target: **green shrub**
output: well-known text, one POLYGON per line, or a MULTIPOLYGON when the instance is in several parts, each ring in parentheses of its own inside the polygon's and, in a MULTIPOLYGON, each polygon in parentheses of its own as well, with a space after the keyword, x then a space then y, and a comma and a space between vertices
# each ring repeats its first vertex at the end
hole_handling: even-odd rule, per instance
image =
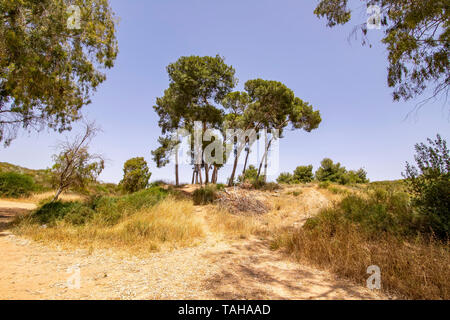
POLYGON ((162 188, 154 187, 130 195, 115 197, 95 195, 85 202, 53 202, 45 203, 32 214, 32 218, 42 224, 53 224, 60 220, 75 225, 82 225, 93 220, 101 224, 112 225, 118 223, 123 216, 130 215, 143 208, 148 208, 153 206, 167 196, 168 192, 162 188))
POLYGON ((225 184, 224 184, 218 183, 220 184, 216 184, 216 188, 218 191, 222 191, 225 190, 225 186, 226 188, 225 184))
POLYGON ((242 183, 245 182, 253 181, 257 178, 258 172, 258 170, 252 165, 250 165, 246 170, 244 174, 245 175, 240 175, 238 178, 238 182, 242 183))
POLYGON ((318 169, 315 174, 317 180, 320 181, 325 181, 336 182, 341 183, 344 175, 346 171, 345 167, 342 167, 340 163, 336 163, 336 165, 330 158, 326 158, 322 160, 321 165, 318 169))
POLYGON ((372 236, 376 237, 385 232, 392 235, 405 236, 412 236, 416 234, 420 231, 421 221, 411 205, 408 194, 401 192, 387 192, 384 190, 380 189, 369 193, 365 196, 353 195, 348 195, 338 204, 331 208, 322 210, 318 215, 306 224, 306 228, 319 227, 323 224, 328 226, 333 225, 357 224, 361 230, 372 236))
POLYGON ((299 166, 294 170, 293 177, 293 182, 296 183, 307 183, 312 181, 314 176, 313 173, 313 167, 314 166, 311 165, 307 166, 299 166))
POLYGON ((333 186, 329 186, 331 187, 328 187, 328 190, 334 194, 347 194, 350 193, 346 190, 345 189, 333 186))
POLYGON ((92 207, 96 213, 96 218, 99 218, 103 222, 110 225, 118 222, 124 215, 130 215, 143 208, 151 207, 166 197, 169 192, 159 187, 153 187, 131 194, 118 197, 102 197, 92 200, 92 207))
POLYGON ((320 182, 318 186, 319 188, 324 189, 328 189, 330 187, 331 183, 328 181, 322 181, 324 182, 320 182))
POLYGON ((82 225, 86 223, 92 219, 95 212, 90 208, 84 204, 80 202, 61 202, 51 202, 45 204, 35 211, 32 217, 42 224, 47 224, 52 225, 59 221, 65 221, 74 225, 82 225))
POLYGON ((413 197, 413 203, 423 218, 427 230, 434 233, 440 238, 444 239, 449 237, 450 233, 450 157, 446 142, 439 134, 435 140, 428 139, 429 146, 423 143, 415 145, 416 154, 415 159, 418 168, 407 163, 405 175, 411 193, 413 197))
POLYGON ((341 179, 341 184, 357 184, 368 183, 369 181, 367 178, 367 172, 363 169, 362 168, 356 171, 351 170, 344 174, 342 178, 341 179))
POLYGON ((144 189, 148 186, 149 180, 151 176, 147 163, 143 157, 136 157, 126 161, 123 168, 124 176, 122 180, 119 185, 122 187, 125 192, 132 193, 144 189))
POLYGON ((193 199, 194 205, 203 205, 211 203, 213 203, 216 198, 217 188, 213 186, 209 185, 208 186, 200 188, 194 191, 193 195, 193 199))
POLYGON ((9 172, 5 173, 0 173, 0 196, 5 197, 11 197, 15 198, 20 197, 24 197, 28 196, 34 191, 35 187, 34 180, 29 176, 17 173, 9 172))
POLYGON ((281 173, 277 179, 277 182, 281 184, 281 183, 288 184, 289 184, 293 183, 293 175, 289 173, 281 173))

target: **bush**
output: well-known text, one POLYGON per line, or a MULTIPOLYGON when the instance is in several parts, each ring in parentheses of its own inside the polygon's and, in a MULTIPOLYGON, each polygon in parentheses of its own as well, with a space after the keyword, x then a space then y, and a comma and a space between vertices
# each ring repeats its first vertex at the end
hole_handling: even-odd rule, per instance
POLYGON ((24 197, 28 196, 34 191, 35 187, 34 180, 29 176, 17 173, 10 172, 6 173, 0 173, 0 195, 3 197, 10 197, 15 198, 20 197, 24 197))
POLYGON ((130 159, 125 162, 123 170, 124 172, 124 176, 120 184, 125 191, 129 193, 133 193, 146 188, 148 185, 149 180, 151 176, 151 172, 149 170, 147 162, 141 157, 140 157, 130 159))
POLYGON ((331 224, 357 224, 361 230, 372 236, 377 236, 383 233, 402 236, 414 236, 419 232, 421 221, 412 208, 408 194, 401 192, 388 192, 382 189, 377 189, 364 196, 354 195, 348 195, 338 204, 333 207, 322 211, 317 217, 311 219, 306 225, 321 225, 323 221, 327 221, 331 224))
POLYGON ((252 165, 250 165, 246 170, 244 174, 245 175, 240 175, 238 178, 238 182, 242 183, 247 182, 253 181, 257 178, 258 172, 258 170, 252 165))
POLYGON ((147 208, 151 207, 166 197, 169 192, 159 187, 153 187, 148 189, 131 194, 119 197, 101 197, 91 201, 92 209, 95 210, 97 219, 106 224, 111 225, 116 223, 124 216, 130 215, 143 208, 147 208))
POLYGON ((208 185, 208 186, 200 188, 194 191, 193 195, 193 199, 194 205, 203 205, 211 203, 213 203, 216 198, 217 188, 214 186, 208 185))
POLYGON ((320 182, 318 186, 321 189, 328 189, 330 187, 331 183, 328 181, 322 181, 324 182, 320 182))
POLYGON ((428 231, 432 232, 442 239, 448 238, 450 233, 450 160, 449 151, 445 141, 438 134, 436 140, 427 139, 429 145, 422 143, 415 146, 416 153, 415 160, 418 168, 407 163, 405 175, 409 186, 409 190, 413 196, 413 203, 419 212, 423 217, 428 231))
POLYGON ((289 184, 293 183, 293 175, 289 173, 281 173, 277 179, 277 182, 281 184, 281 183, 288 184, 289 184))
POLYGON ((344 175, 345 175, 346 171, 345 167, 342 167, 340 163, 338 163, 334 164, 332 160, 328 158, 326 158, 322 160, 321 165, 318 169, 315 174, 317 180, 320 181, 328 181, 341 183, 344 175))
POLYGON ((129 195, 118 197, 101 196, 97 195, 93 196, 86 202, 55 202, 45 203, 33 213, 31 217, 41 224, 48 224, 52 225, 59 221, 63 221, 75 225, 82 225, 94 220, 98 223, 108 225, 113 225, 119 222, 122 217, 131 215, 140 209, 152 207, 166 197, 168 193, 167 191, 158 187, 148 189, 129 195))
POLYGON ((399 297, 405 297, 413 299, 450 299, 449 270, 450 257, 448 249, 448 242, 436 241, 433 237, 421 234, 423 220, 415 211, 408 194, 402 191, 388 190, 381 188, 375 188, 363 196, 349 195, 339 204, 321 211, 316 217, 309 219, 302 228, 294 232, 283 232, 277 235, 272 244, 273 248, 283 247, 300 260, 334 272, 338 275, 361 283, 367 279, 366 268, 371 265, 378 265, 383 272, 382 289, 399 297))
POLYGON ((38 222, 42 224, 46 224, 53 225, 59 221, 64 221, 74 225, 82 225, 86 223, 92 219, 95 212, 90 208, 84 204, 80 202, 59 202, 55 202, 47 203, 40 207, 32 216, 38 222))
POLYGON ((311 165, 307 166, 299 166, 294 170, 293 177, 293 182, 296 183, 307 183, 312 181, 314 176, 313 173, 313 167, 314 166, 311 165))

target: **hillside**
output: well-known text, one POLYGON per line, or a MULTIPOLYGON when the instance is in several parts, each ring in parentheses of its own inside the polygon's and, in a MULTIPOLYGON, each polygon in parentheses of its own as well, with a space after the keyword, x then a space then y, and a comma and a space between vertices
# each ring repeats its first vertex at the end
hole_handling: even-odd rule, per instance
POLYGON ((11 172, 18 173, 30 176, 34 181, 38 191, 47 191, 52 189, 52 187, 48 170, 44 169, 35 170, 26 168, 12 164, 4 162, 0 162, 0 173, 5 172, 11 172))

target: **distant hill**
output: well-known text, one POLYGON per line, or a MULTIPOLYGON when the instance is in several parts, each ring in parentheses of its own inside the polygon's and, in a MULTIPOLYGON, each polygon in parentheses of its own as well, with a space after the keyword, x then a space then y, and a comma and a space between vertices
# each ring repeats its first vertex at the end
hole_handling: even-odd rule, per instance
POLYGON ((23 174, 32 177, 39 191, 44 191, 52 189, 49 171, 44 169, 36 170, 30 169, 4 162, 0 162, 0 172, 11 172, 23 174))
MULTIPOLYGON (((50 173, 48 169, 37 169, 39 170, 30 169, 8 163, 4 162, 0 162, 0 172, 11 172, 23 174, 32 177, 35 183, 38 192, 49 191, 53 189, 52 186, 50 173)), ((117 184, 109 183, 95 182, 88 187, 89 191, 97 194, 110 195, 115 195, 119 190, 117 184)))

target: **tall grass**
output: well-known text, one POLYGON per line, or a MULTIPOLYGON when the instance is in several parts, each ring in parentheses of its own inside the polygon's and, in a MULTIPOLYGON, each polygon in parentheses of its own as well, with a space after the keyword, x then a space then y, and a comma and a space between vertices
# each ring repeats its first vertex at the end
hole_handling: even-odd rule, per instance
POLYGON ((170 247, 187 246, 193 244, 203 236, 202 224, 194 214, 192 201, 176 199, 160 188, 155 187, 130 195, 121 197, 92 199, 88 202, 58 202, 45 204, 29 216, 20 218, 15 223, 15 232, 38 241, 51 242, 56 241, 60 244, 88 247, 116 248, 144 253, 160 249, 162 247, 170 247))
POLYGON ((370 265, 378 265, 381 270, 382 289, 400 297, 415 299, 450 299, 450 258, 449 243, 434 240, 432 236, 421 234, 420 222, 404 193, 378 190, 370 193, 364 197, 352 195, 347 197, 339 204, 332 208, 325 209, 316 217, 308 220, 304 227, 295 231, 285 232, 276 236, 273 242, 273 248, 284 248, 299 260, 331 271, 338 275, 352 280, 364 286, 369 275, 365 272, 370 265))

